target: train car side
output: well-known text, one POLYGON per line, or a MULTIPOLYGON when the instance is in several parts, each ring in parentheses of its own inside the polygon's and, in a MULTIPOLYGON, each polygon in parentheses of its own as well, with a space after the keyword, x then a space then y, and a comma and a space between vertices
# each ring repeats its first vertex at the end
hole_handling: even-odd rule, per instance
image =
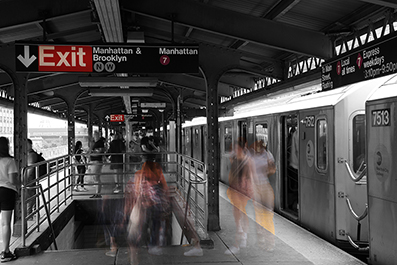
POLYGON ((397 127, 396 121, 397 113, 397 81, 396 75, 394 78, 374 92, 366 104, 366 112, 367 148, 366 153, 368 169, 368 208, 370 247, 370 264, 379 265, 395 264, 397 260, 397 245, 396 241, 397 231, 397 191, 396 185, 397 179, 396 175, 397 167, 395 160, 397 156, 397 135, 396 131, 397 127))
MULTIPOLYGON (((257 140, 262 139, 276 160, 277 172, 269 178, 275 194, 275 211, 304 227, 330 242, 343 248, 353 248, 349 242, 354 241, 360 246, 365 245, 371 239, 368 235, 369 225, 368 218, 357 220, 356 213, 360 214, 366 211, 367 197, 366 177, 358 181, 353 180, 365 169, 364 159, 366 150, 365 139, 365 102, 372 92, 391 77, 381 77, 330 91, 307 95, 286 96, 258 103, 247 103, 248 107, 240 107, 234 117, 220 118, 219 131, 221 162, 220 180, 228 185, 228 177, 230 169, 230 157, 233 151, 233 143, 239 138, 246 138, 249 146, 257 140), (293 152, 297 157, 293 158, 293 152)), ((195 125, 190 130, 205 130, 205 123, 195 125)), ((200 155, 195 153, 195 158, 199 159, 200 155)), ((196 151, 201 149, 191 146, 196 151)))

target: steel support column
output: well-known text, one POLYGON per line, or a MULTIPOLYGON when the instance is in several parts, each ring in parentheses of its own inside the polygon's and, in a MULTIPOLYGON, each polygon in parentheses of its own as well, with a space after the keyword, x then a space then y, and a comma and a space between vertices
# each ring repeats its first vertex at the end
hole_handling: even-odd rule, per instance
MULTIPOLYGON (((18 169, 21 169, 27 166, 27 146, 28 124, 27 118, 28 112, 27 87, 27 83, 29 74, 17 74, 16 77, 12 77, 14 85, 14 151, 14 155, 16 163, 18 169)), ((22 236, 22 228, 21 217, 22 215, 21 208, 24 204, 20 200, 20 196, 16 203, 16 208, 14 212, 15 213, 13 229, 13 236, 22 236)), ((25 183, 24 182, 24 176, 21 174, 20 176, 21 184, 25 183)))
POLYGON ((162 113, 163 129, 163 136, 164 146, 168 146, 167 133, 167 120, 165 118, 165 109, 162 113))
POLYGON ((238 53, 231 53, 220 49, 214 53, 214 49, 205 45, 200 45, 200 53, 206 55, 201 57, 200 58, 200 62, 201 70, 206 82, 206 103, 207 125, 207 144, 206 148, 208 157, 207 161, 208 183, 208 218, 207 227, 209 231, 216 231, 220 230, 219 194, 220 164, 220 147, 219 143, 218 108, 219 103, 218 88, 218 84, 221 77, 227 70, 236 68, 239 64, 240 56, 238 53))
POLYGON ((69 87, 65 89, 56 90, 54 96, 58 97, 64 100, 68 107, 68 113, 67 117, 68 121, 68 155, 73 155, 74 151, 75 141, 75 107, 77 99, 82 92, 80 86, 76 85, 69 87))
MULTIPOLYGON (((29 74, 16 74, 15 68, 14 45, 8 44, 0 45, 0 69, 4 71, 11 78, 14 88, 14 136, 13 142, 14 148, 14 158, 18 169, 21 169, 27 166, 27 135, 28 131, 27 120, 28 107, 27 92, 27 85, 29 74)), ((21 206, 24 206, 18 198, 16 205, 13 228, 13 236, 21 236, 22 232, 21 219, 21 206)), ((21 181, 23 181, 23 176, 19 175, 21 181)))
POLYGON ((177 106, 176 123, 176 130, 177 142, 176 140, 177 148, 177 153, 180 153, 181 155, 182 149, 182 136, 181 132, 182 128, 181 109, 181 95, 178 95, 176 102, 177 102, 177 106))
POLYGON ((88 136, 88 148, 91 150, 93 143, 93 107, 91 103, 88 107, 87 118, 88 136))
POLYGON ((74 154, 75 138, 75 108, 73 103, 72 105, 69 101, 68 104, 68 155, 72 156, 74 154))

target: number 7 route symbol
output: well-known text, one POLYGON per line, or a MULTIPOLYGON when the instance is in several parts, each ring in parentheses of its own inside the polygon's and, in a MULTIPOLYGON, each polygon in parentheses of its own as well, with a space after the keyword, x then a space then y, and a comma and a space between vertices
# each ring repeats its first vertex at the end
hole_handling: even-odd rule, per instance
POLYGON ((360 70, 361 68, 361 66, 363 61, 362 57, 360 53, 358 53, 358 56, 356 62, 359 68, 360 70))
POLYGON ((168 65, 170 62, 170 58, 166 55, 162 55, 160 58, 160 63, 163 65, 168 65))

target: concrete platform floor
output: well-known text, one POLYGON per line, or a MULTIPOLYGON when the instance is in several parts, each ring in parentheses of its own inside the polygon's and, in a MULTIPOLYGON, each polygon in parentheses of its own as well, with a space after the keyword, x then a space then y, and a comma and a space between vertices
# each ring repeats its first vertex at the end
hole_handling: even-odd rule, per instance
MULTIPOLYGON (((267 251, 257 246, 256 241, 256 234, 258 227, 254 220, 253 204, 248 203, 247 208, 250 224, 247 248, 242 248, 237 255, 225 255, 224 252, 233 245, 235 236, 235 225, 232 211, 233 207, 226 196, 226 187, 221 184, 220 193, 221 225, 221 230, 217 232, 210 232, 210 236, 214 241, 214 249, 203 249, 204 255, 200 257, 186 257, 182 254, 192 247, 172 246, 163 248, 163 255, 159 256, 149 255, 146 248, 138 249, 139 264, 187 264, 191 265, 200 264, 216 264, 223 265, 234 264, 253 265, 266 264, 289 265, 305 265, 309 264, 328 265, 340 264, 349 265, 359 265, 366 264, 353 257, 289 221, 275 214, 274 219, 276 232, 275 245, 274 251, 267 251)), ((109 257, 104 254, 110 249, 82 249, 59 251, 46 251, 33 256, 21 257, 9 264, 43 264, 76 265, 84 264, 91 265, 126 265, 130 264, 128 247, 118 248, 117 257, 109 257)))

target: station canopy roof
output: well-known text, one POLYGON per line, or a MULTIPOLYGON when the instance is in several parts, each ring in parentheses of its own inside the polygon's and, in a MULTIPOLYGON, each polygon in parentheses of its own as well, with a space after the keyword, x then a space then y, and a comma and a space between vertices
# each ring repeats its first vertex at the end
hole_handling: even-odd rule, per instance
MULTIPOLYGON (((342 44, 349 36, 366 31, 368 27, 383 23, 386 17, 393 18, 397 9, 397 4, 391 0, 212 0, 68 0, 6 0, 0 2, 0 45, 18 42, 29 42, 63 44, 98 44, 115 43, 137 45, 142 43, 158 45, 169 44, 197 44, 200 48, 200 60, 218 60, 204 53, 215 54, 219 51, 239 58, 238 65, 221 76, 218 88, 219 97, 230 99, 234 97, 237 91, 254 91, 261 83, 265 85, 264 94, 281 84, 309 81, 320 79, 320 70, 318 66, 322 62, 335 56, 335 47, 342 44), (291 70, 295 64, 312 58, 317 66, 310 66, 306 75, 291 77, 291 70)), ((28 103, 50 110, 58 115, 66 115, 68 108, 62 97, 68 90, 82 89, 76 103, 76 118, 86 122, 88 106, 98 115, 114 113, 131 113, 131 108, 142 103, 166 103, 165 112, 168 118, 174 115, 176 102, 179 94, 183 101, 182 105, 185 115, 197 115, 206 105, 206 90, 204 75, 200 71, 196 73, 127 73, 123 74, 97 73, 33 73, 29 74, 28 93, 28 103), (124 94, 94 93, 101 89, 105 92, 110 89, 100 86, 81 86, 80 78, 106 78, 145 78, 156 83, 149 85, 143 85, 138 89, 152 92, 148 94, 124 94)), ((0 89, 5 90, 12 96, 12 86, 9 78, 5 73, 0 71, 0 89)), ((239 102, 237 97, 229 102, 239 102)), ((159 110, 149 110, 155 114, 159 110)), ((119 85, 120 90, 127 86, 119 85)))

